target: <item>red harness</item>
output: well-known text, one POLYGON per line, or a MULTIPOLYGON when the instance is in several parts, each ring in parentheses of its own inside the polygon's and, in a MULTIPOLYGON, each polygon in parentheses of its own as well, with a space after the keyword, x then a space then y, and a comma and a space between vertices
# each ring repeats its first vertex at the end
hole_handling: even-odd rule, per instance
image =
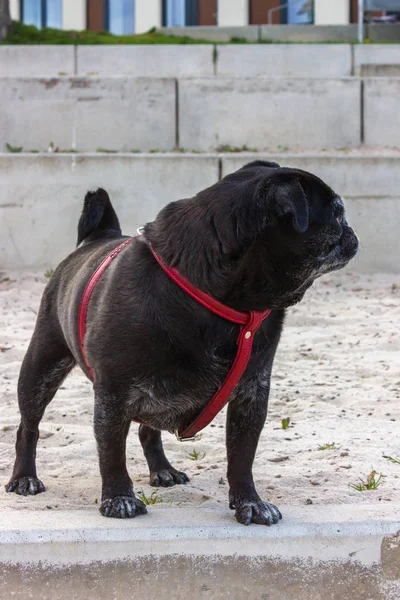
MULTIPOLYGON (((206 406, 195 419, 192 423, 175 431, 177 438, 181 441, 191 440, 195 435, 209 424, 222 409, 228 401, 231 394, 243 375, 249 361, 251 354, 254 335, 262 324, 263 320, 269 316, 271 310, 241 312, 228 307, 197 288, 181 275, 175 268, 166 266, 150 246, 150 250, 160 266, 168 276, 192 298, 212 312, 224 319, 240 325, 239 335, 237 342, 238 350, 231 368, 225 380, 206 406)), ((84 361, 90 376, 94 381, 94 374, 88 362, 84 347, 84 338, 86 330, 86 319, 89 301, 94 288, 102 274, 112 261, 134 238, 129 238, 113 250, 99 265, 90 279, 84 291, 79 309, 78 322, 79 341, 84 361)))

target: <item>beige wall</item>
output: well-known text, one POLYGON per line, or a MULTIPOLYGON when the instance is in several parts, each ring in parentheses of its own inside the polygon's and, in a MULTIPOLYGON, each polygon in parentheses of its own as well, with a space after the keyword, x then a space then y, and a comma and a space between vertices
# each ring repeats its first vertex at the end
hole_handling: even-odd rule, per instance
POLYGON ((249 24, 249 0, 218 0, 217 11, 217 24, 220 26, 243 26, 249 24))
POLYGON ((314 5, 314 23, 317 25, 338 25, 349 24, 350 20, 350 0, 315 0, 314 5))
POLYGON ((20 18, 20 0, 10 0, 10 12, 12 20, 19 20, 20 18))
POLYGON ((143 33, 154 27, 160 27, 162 24, 161 4, 160 0, 136 0, 135 5, 135 33, 143 33))
POLYGON ((87 28, 86 0, 63 0, 62 17, 62 28, 69 30, 82 30, 87 28))

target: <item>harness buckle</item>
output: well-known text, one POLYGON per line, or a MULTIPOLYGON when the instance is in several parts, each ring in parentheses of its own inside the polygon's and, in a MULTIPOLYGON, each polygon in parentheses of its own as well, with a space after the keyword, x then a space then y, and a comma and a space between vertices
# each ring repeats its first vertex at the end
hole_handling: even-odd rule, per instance
POLYGON ((179 435, 179 433, 178 429, 173 430, 173 432, 175 435, 177 440, 181 442, 190 442, 195 441, 198 439, 196 435, 186 438, 187 437, 183 438, 179 435))

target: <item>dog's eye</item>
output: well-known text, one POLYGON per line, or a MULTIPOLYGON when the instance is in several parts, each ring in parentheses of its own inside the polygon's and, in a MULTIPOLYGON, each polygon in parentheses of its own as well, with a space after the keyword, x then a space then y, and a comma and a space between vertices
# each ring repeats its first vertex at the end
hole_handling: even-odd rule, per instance
POLYGON ((341 216, 337 216, 339 217, 336 217, 337 222, 340 224, 342 223, 343 219, 343 217, 341 216))

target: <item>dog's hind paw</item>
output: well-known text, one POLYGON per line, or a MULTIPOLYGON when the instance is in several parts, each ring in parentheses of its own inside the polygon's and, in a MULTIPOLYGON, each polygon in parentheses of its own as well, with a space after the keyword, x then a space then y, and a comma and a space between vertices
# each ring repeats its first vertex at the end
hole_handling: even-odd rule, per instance
POLYGON ((240 501, 234 505, 230 504, 230 508, 235 509, 235 515, 238 522, 245 525, 250 525, 251 522, 258 524, 262 524, 270 526, 273 524, 277 524, 282 517, 282 515, 276 506, 265 501, 260 500, 258 501, 240 501))
POLYGON ((45 486, 40 480, 35 477, 23 477, 11 480, 5 487, 6 492, 14 492, 19 495, 27 496, 30 495, 35 495, 41 493, 45 491, 45 486))
POLYGON ((176 484, 185 484, 189 482, 189 478, 186 473, 178 471, 171 466, 170 468, 157 471, 150 473, 150 485, 156 487, 170 487, 176 484))
POLYGON ((140 514, 147 514, 147 509, 144 503, 134 496, 117 496, 111 499, 106 499, 102 501, 99 509, 102 515, 107 517, 122 518, 133 518, 140 514))

